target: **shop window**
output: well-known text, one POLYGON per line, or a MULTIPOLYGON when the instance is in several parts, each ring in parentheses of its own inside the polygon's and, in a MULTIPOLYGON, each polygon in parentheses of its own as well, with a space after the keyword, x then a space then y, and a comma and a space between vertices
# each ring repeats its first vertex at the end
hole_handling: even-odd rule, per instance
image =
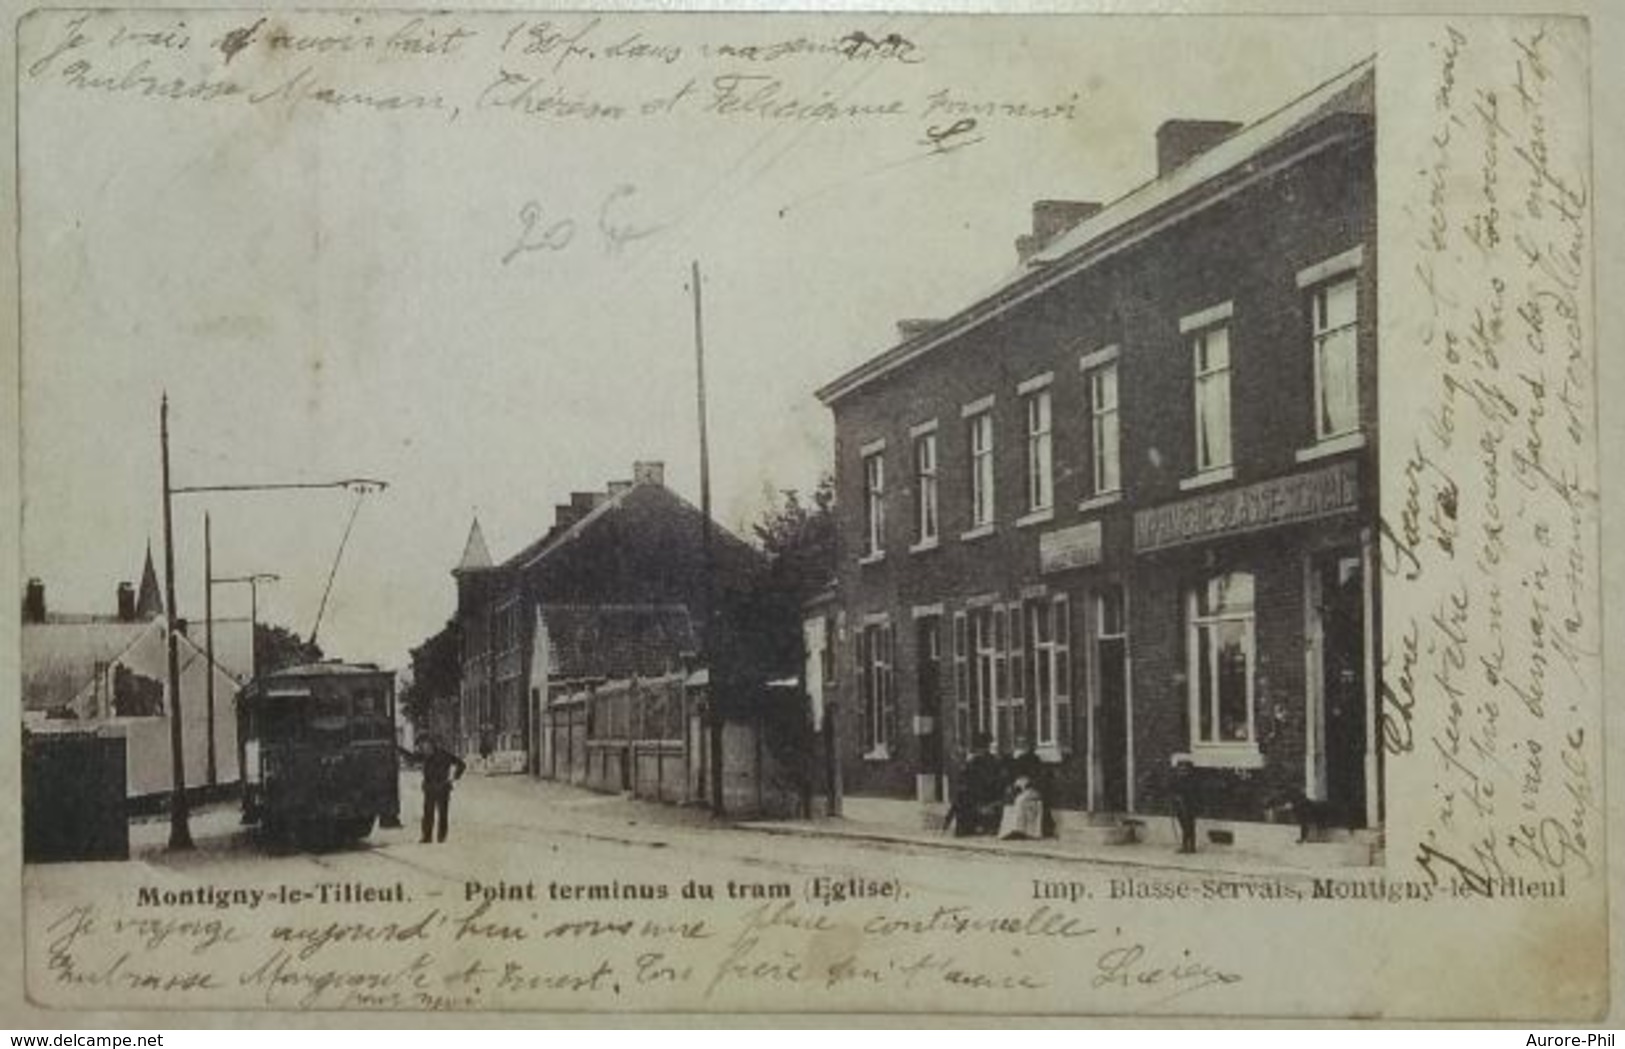
POLYGON ((1195 333, 1192 338, 1194 374, 1195 430, 1195 464, 1197 473, 1221 470, 1232 463, 1230 383, 1230 342, 1228 326, 1216 326, 1195 333))
POLYGON ((1188 594, 1188 656, 1191 740, 1193 751, 1209 748, 1256 749, 1254 710, 1254 579, 1250 573, 1234 572, 1213 576, 1188 594))
POLYGON ((895 715, 895 645, 893 629, 889 622, 867 623, 858 635, 858 675, 863 709, 866 758, 889 758, 893 739, 893 723, 895 715))
POLYGON ((1029 675, 1035 724, 1034 743, 1040 748, 1062 751, 1069 749, 1072 736, 1071 702, 1070 605, 1065 594, 1028 601, 1025 607, 1030 667, 1029 675))
POLYGON ((1357 339, 1357 282, 1351 277, 1310 288, 1315 393, 1316 441, 1326 441, 1354 433, 1359 429, 1357 339))

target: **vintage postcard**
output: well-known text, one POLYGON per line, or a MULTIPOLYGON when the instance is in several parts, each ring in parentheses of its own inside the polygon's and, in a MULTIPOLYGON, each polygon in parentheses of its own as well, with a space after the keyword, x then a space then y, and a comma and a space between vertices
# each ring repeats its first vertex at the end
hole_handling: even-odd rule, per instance
POLYGON ((646 13, 611 10, 70 6, 18 11, 14 35, 20 565, 16 638, 16 1001, 35 1021, 120 1015, 181 1025, 223 1012, 325 1023, 622 1013, 1597 1021, 1609 1008, 1598 388, 1594 24, 1581 14, 1169 16, 894 12, 646 13))

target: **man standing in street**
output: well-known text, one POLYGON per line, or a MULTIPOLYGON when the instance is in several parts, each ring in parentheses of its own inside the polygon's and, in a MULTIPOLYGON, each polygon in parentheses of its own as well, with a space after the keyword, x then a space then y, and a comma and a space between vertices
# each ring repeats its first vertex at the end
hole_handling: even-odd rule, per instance
POLYGON ((424 737, 416 756, 422 764, 423 809, 421 831, 421 843, 445 842, 449 828, 449 806, 453 781, 461 778, 466 769, 466 764, 461 758, 442 747, 435 737, 424 737))

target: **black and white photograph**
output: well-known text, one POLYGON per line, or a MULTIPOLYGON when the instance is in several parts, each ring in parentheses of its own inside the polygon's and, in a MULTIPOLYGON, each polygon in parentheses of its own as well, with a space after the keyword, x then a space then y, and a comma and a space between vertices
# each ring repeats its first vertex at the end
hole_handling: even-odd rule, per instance
POLYGON ((32 1009, 78 1013, 661 1013, 1594 1019, 1608 1008, 1590 28, 1570 15, 1145 15, 357 9, 36 8, 16 21, 20 974, 32 1009))

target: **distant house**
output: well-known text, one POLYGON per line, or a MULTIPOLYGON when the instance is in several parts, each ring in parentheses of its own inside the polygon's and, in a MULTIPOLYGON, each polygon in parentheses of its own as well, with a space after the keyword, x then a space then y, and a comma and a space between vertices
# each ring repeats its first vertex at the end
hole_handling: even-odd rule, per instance
MULTIPOLYGON (((149 552, 139 595, 128 583, 120 584, 114 615, 50 613, 42 580, 30 580, 25 591, 21 637, 23 721, 30 732, 101 727, 125 738, 127 747, 127 797, 138 798, 168 791, 172 788, 166 627, 149 552)), ((186 779, 189 787, 208 787, 208 680, 213 673, 215 704, 214 717, 215 785, 235 783, 239 777, 234 700, 239 689, 252 674, 252 627, 247 620, 217 620, 214 624, 215 663, 211 669, 201 629, 182 625, 177 637, 186 779)))
POLYGON ((459 601, 453 622, 462 644, 456 747, 497 767, 518 767, 539 775, 550 775, 552 745, 544 741, 548 704, 585 678, 622 679, 682 669, 684 654, 699 654, 707 612, 735 604, 748 593, 763 564, 760 553, 719 525, 711 526, 711 579, 707 579, 704 518, 699 510, 665 486, 661 462, 637 462, 631 480, 610 483, 604 491, 572 493, 570 501, 556 506, 552 528, 501 564, 493 562, 477 519, 472 525, 461 560, 454 571, 459 601))

